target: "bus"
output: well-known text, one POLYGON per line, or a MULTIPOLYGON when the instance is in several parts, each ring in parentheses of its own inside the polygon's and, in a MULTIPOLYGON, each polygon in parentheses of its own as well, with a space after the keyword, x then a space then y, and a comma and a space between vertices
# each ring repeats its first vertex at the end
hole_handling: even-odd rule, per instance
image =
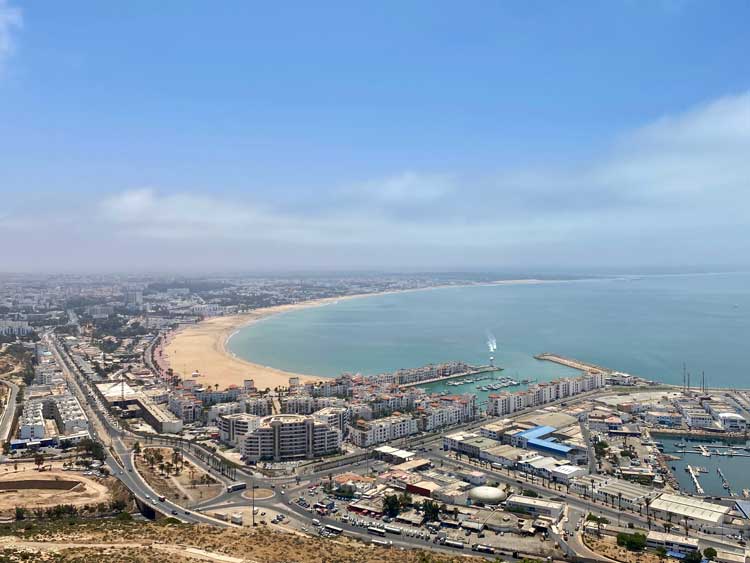
POLYGON ((371 526, 367 528, 367 533, 383 537, 385 536, 385 531, 382 529, 371 526))
POLYGON ((342 528, 328 524, 326 524, 324 528, 326 530, 332 533, 337 535, 341 535, 342 534, 344 530, 342 528))
POLYGON ((227 486, 227 493, 229 493, 245 489, 247 488, 247 483, 241 482, 236 482, 227 486))
POLYGON ((463 542, 449 539, 446 539, 443 544, 445 546, 454 548, 458 549, 462 549, 464 548, 464 544, 463 542))
POLYGON ((388 533, 395 534, 401 534, 402 532, 401 528, 386 525, 383 529, 388 533))

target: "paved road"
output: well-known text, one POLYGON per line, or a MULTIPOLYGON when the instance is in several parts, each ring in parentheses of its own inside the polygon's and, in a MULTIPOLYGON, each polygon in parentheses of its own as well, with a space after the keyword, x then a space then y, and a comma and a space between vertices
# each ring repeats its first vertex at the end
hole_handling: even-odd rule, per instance
POLYGON ((0 380, 0 384, 5 385, 10 390, 4 411, 0 420, 0 442, 4 442, 8 441, 17 406, 16 400, 19 388, 16 384, 6 380, 0 380))
POLYGON ((159 503, 156 493, 136 470, 133 465, 130 449, 126 446, 123 440, 124 431, 110 418, 108 414, 97 408, 92 407, 92 404, 102 407, 96 403, 97 399, 90 391, 83 389, 79 380, 80 374, 66 362, 63 356, 64 352, 60 351, 53 339, 45 334, 45 339, 59 364, 69 384, 70 389, 74 393, 85 410, 90 422, 90 432, 94 438, 101 442, 110 444, 119 461, 109 453, 105 462, 110 469, 113 475, 123 482, 139 501, 151 505, 155 510, 172 516, 182 521, 192 523, 202 523, 225 527, 230 525, 218 520, 194 513, 168 500, 159 503), (106 438, 97 430, 98 425, 107 433, 106 438))

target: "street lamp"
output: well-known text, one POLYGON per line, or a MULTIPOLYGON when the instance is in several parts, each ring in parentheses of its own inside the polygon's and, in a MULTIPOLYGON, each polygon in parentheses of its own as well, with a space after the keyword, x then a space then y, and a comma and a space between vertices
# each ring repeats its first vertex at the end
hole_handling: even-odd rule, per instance
POLYGON ((252 526, 254 527, 256 526, 255 519, 255 492, 254 479, 254 475, 251 475, 251 487, 252 493, 251 491, 252 499, 252 526))

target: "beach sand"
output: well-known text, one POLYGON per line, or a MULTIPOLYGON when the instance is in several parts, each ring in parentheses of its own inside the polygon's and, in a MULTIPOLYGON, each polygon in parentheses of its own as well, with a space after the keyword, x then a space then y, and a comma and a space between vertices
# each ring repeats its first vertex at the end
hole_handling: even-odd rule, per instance
POLYGON ((239 315, 209 318, 193 326, 186 327, 173 334, 168 340, 163 349, 163 363, 168 365, 185 379, 189 379, 194 371, 198 371, 201 375, 192 379, 205 385, 218 385, 221 390, 233 384, 242 386, 245 379, 253 379, 258 389, 273 388, 280 385, 286 386, 290 377, 299 377, 302 382, 320 380, 320 377, 293 373, 249 362, 233 355, 226 347, 226 342, 233 333, 241 328, 268 316, 305 307, 318 306, 334 300, 320 300, 297 304, 266 308, 239 315))
MULTIPOLYGON (((257 388, 262 389, 286 386, 290 377, 299 377, 301 382, 321 380, 319 376, 294 373, 253 363, 237 357, 227 350, 226 343, 230 336, 239 329, 268 316, 304 308, 315 307, 350 299, 377 295, 444 288, 446 285, 412 290, 394 291, 321 299, 255 310, 244 314, 210 318, 192 326, 186 327, 170 335, 163 347, 163 357, 157 357, 157 361, 164 367, 168 365, 185 379, 190 378, 193 372, 198 371, 201 375, 194 381, 207 385, 218 385, 221 390, 232 384, 242 386, 245 379, 253 379, 257 388)), ((505 280, 475 285, 500 285, 545 283, 540 280, 531 279, 527 280, 505 280)))

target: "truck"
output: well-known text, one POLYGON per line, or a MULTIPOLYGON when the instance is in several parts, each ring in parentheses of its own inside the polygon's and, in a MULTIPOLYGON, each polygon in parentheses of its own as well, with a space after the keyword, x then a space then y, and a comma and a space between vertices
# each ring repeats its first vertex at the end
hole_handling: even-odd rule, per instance
POLYGON ((459 549, 463 549, 464 547, 464 543, 460 541, 450 539, 446 539, 443 543, 444 546, 459 549))
POLYGON ((483 553, 494 554, 496 550, 492 547, 487 545, 479 544, 474 544, 471 549, 474 551, 483 553))
POLYGON ((238 512, 239 513, 232 513, 230 519, 231 523, 238 525, 242 525, 243 523, 243 514, 238 512))

